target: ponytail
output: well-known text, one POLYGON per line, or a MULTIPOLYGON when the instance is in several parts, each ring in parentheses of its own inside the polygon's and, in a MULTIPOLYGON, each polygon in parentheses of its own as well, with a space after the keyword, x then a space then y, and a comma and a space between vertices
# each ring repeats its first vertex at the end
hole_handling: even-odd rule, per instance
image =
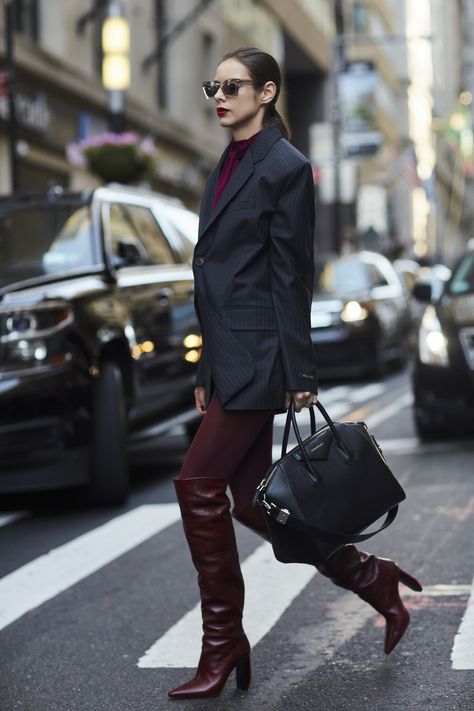
POLYGON ((287 122, 276 109, 274 101, 272 101, 268 106, 265 113, 264 122, 264 127, 276 127, 288 141, 291 137, 291 132, 289 126, 287 122))

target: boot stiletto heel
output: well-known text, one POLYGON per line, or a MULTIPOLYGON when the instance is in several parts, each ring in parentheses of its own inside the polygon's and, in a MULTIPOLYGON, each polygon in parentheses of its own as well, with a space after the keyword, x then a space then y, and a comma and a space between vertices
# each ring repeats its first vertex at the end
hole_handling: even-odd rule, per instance
POLYGON ((236 685, 239 690, 247 691, 250 685, 251 677, 251 668, 250 655, 246 655, 236 666, 236 685))

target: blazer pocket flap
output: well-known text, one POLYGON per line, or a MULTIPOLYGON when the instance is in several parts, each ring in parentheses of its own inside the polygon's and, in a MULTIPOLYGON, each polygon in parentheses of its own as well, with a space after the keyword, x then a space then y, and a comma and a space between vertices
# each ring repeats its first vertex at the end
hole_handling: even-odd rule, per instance
POLYGON ((227 211, 248 210, 255 208, 256 204, 256 199, 252 199, 248 200, 232 201, 227 205, 227 211))
POLYGON ((270 308, 229 308, 224 308, 224 319, 226 323, 231 330, 277 330, 277 323, 275 311, 270 308))

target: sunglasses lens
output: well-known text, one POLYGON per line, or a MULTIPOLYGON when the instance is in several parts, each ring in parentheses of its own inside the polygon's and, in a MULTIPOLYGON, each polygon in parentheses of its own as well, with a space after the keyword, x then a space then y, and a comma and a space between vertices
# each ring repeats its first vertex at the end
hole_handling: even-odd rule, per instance
POLYGON ((205 94, 206 98, 212 98, 217 92, 219 88, 219 84, 215 82, 207 81, 208 82, 203 82, 202 86, 204 94, 205 94))
POLYGON ((227 81, 223 83, 222 90, 225 96, 236 96, 238 92, 239 86, 238 82, 232 81, 227 81))

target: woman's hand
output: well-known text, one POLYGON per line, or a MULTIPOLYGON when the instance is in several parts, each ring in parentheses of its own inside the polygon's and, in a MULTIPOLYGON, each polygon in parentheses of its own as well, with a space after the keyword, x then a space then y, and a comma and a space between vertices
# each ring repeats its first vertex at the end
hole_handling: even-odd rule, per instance
POLYGON ((203 415, 206 411, 205 405, 206 397, 206 389, 201 386, 196 386, 194 392, 196 409, 203 415))
POLYGON ((285 407, 287 410, 291 403, 291 402, 295 402, 295 411, 300 412, 303 407, 308 406, 317 402, 318 398, 316 394, 309 391, 285 391, 285 407))

